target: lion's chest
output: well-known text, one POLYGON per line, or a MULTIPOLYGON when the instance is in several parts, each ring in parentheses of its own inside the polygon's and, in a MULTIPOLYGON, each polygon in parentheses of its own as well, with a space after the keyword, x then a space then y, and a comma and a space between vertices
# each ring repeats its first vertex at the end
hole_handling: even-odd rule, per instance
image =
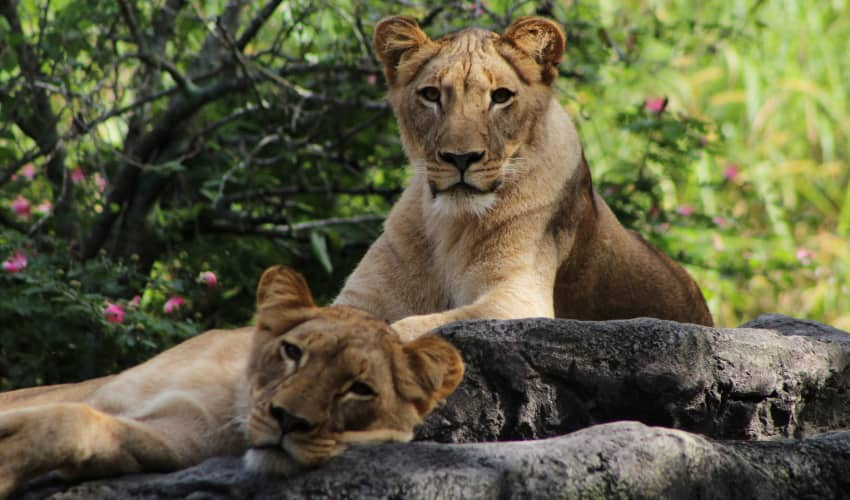
POLYGON ((479 237, 474 230, 447 235, 435 245, 433 276, 440 290, 437 310, 447 310, 473 303, 485 292, 491 276, 505 259, 501 251, 493 245, 493 241, 479 237))

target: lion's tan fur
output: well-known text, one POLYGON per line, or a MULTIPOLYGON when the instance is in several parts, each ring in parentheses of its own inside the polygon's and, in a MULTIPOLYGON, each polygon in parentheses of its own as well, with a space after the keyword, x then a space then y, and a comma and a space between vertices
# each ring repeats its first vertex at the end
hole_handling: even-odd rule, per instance
POLYGON ((193 465, 213 456, 246 453, 246 464, 257 471, 287 474, 300 468, 318 465, 344 450, 349 444, 409 440, 414 426, 457 386, 463 374, 463 365, 456 350, 440 338, 424 337, 414 344, 403 344, 387 324, 351 307, 315 307, 303 277, 286 268, 272 268, 264 274, 258 289, 257 326, 233 330, 215 330, 204 333, 118 375, 75 384, 28 389, 0 394, 0 499, 31 477, 56 469, 78 477, 96 477, 143 471, 168 471, 193 465), (303 419, 311 428, 285 432, 272 407, 303 419), (364 396, 349 393, 348 388, 356 380, 369 385, 376 394, 364 396), (302 354, 297 362, 285 357, 284 343, 296 345, 302 354))
POLYGON ((709 325, 713 322, 699 288, 683 269, 636 234, 623 228, 594 189, 576 128, 553 94, 552 83, 564 46, 564 34, 556 24, 541 18, 525 18, 515 23, 502 35, 478 29, 465 30, 434 41, 427 37, 411 19, 395 17, 383 20, 376 28, 375 43, 389 83, 388 98, 396 114, 405 150, 414 167, 412 179, 389 215, 383 232, 346 282, 335 303, 355 305, 389 321, 408 340, 450 321, 475 318, 560 317, 595 320, 648 316, 709 325), (443 158, 446 153, 481 152, 482 158, 462 172, 443 158), (493 96, 497 88, 514 92, 508 103, 497 103, 493 96), (439 101, 431 101, 422 93, 430 87, 439 90, 439 101))

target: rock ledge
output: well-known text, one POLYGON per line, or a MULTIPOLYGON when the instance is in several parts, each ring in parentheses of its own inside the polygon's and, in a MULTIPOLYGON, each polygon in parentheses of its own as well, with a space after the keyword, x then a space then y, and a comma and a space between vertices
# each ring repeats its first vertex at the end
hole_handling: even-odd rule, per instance
POLYGON ((850 490, 850 396, 845 388, 850 377, 850 335, 818 323, 773 315, 764 316, 737 329, 708 328, 649 319, 603 322, 534 319, 455 323, 439 331, 459 347, 469 368, 459 391, 418 430, 418 438, 459 444, 422 442, 353 449, 320 469, 292 478, 261 478, 245 472, 237 458, 215 458, 195 467, 170 474, 141 475, 69 485, 46 477, 34 482, 17 498, 190 498, 194 499, 322 497, 379 498, 395 497, 432 498, 843 498, 850 490))

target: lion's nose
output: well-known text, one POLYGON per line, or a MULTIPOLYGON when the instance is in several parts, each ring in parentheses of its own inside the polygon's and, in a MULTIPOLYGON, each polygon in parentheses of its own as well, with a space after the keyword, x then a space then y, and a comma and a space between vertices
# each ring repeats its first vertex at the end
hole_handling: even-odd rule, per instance
POLYGON ((272 404, 269 409, 271 416, 276 419, 283 434, 287 434, 293 432, 309 432, 313 427, 306 419, 297 416, 290 413, 281 407, 276 406, 272 404))
POLYGON ((439 152, 439 157, 444 161, 453 165, 463 174, 469 166, 481 160, 484 156, 484 151, 476 151, 474 152, 464 152, 460 153, 444 152, 439 152))

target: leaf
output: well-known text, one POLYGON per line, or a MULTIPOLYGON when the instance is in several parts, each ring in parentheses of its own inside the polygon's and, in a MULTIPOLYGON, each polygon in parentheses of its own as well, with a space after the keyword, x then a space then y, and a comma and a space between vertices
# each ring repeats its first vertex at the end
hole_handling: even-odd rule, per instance
POLYGON ((0 51, 0 69, 11 72, 16 68, 18 63, 16 55, 12 49, 11 48, 4 50, 0 51))
POLYGON ((315 256, 318 258, 322 266, 329 275, 332 272, 333 268, 328 252, 327 242, 325 236, 317 230, 310 233, 311 247, 315 256))

